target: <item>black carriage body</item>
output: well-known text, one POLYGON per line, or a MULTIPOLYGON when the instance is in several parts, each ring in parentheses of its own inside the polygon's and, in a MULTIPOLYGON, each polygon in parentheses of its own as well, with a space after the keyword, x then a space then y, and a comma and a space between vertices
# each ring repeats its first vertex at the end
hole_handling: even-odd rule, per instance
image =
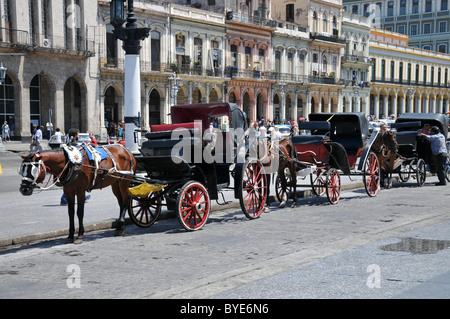
POLYGON ((398 154, 408 159, 412 159, 419 158, 424 160, 427 164, 431 164, 431 149, 430 145, 426 139, 418 134, 419 130, 424 127, 425 123, 431 126, 437 126, 446 139, 447 149, 449 149, 448 132, 448 128, 449 120, 447 115, 436 113, 404 113, 397 118, 396 122, 391 125, 392 128, 396 130, 396 135, 398 146, 398 154))
MULTIPOLYGON (((376 134, 370 134, 369 129, 369 123, 366 116, 362 113, 312 113, 308 115, 311 123, 328 122, 330 129, 328 134, 329 140, 323 143, 330 153, 329 163, 331 167, 342 170, 345 174, 349 175, 356 162, 357 158, 362 158, 359 163, 358 170, 362 170, 363 164, 370 150, 370 147, 375 139, 376 134)), ((312 134, 325 134, 320 129, 316 132, 312 132, 312 134)))
POLYGON ((152 131, 145 134, 147 141, 143 142, 140 151, 142 155, 137 157, 138 167, 147 172, 148 177, 167 182, 175 188, 189 180, 195 180, 205 185, 208 190, 211 199, 218 199, 218 194, 221 189, 230 186, 230 165, 236 164, 233 172, 235 183, 235 196, 237 199, 237 182, 240 178, 243 163, 236 163, 236 143, 232 140, 233 135, 221 130, 223 146, 222 154, 213 153, 219 161, 205 161, 202 156, 207 141, 203 140, 203 135, 208 128, 210 123, 216 118, 227 115, 229 122, 229 128, 234 129, 240 128, 244 132, 247 128, 246 114, 235 103, 220 103, 193 104, 172 106, 171 111, 172 124, 152 126, 152 131), (182 150, 190 150, 190 156, 186 158, 182 150), (234 147, 233 151, 234 157, 229 157, 231 151, 230 146, 234 147), (181 131, 174 131, 177 129, 184 129, 181 131), (176 152, 172 152, 176 146, 176 152))

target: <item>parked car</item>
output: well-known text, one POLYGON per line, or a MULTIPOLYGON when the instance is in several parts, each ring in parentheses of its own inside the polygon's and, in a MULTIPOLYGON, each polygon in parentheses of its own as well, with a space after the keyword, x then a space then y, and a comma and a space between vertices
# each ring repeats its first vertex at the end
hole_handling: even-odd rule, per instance
POLYGON ((278 127, 279 129, 279 131, 284 138, 289 137, 289 136, 291 132, 291 125, 283 124, 277 124, 279 125, 274 125, 274 127, 278 127))

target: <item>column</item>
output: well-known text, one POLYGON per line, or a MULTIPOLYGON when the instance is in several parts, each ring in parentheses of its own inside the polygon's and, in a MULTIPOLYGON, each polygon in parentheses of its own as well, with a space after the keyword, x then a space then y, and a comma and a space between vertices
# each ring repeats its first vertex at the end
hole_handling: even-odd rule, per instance
POLYGON ((449 110, 449 101, 450 100, 446 99, 442 102, 444 102, 444 108, 443 113, 444 113, 446 114, 449 110))
MULTIPOLYGON (((393 95, 391 100, 392 104, 392 115, 393 113, 396 117, 397 115, 397 95, 393 95)), ((388 116, 391 114, 386 115, 388 116)))
POLYGON ((374 95, 374 114, 373 114, 378 120, 379 118, 379 95, 377 94, 378 95, 374 95))
POLYGON ((405 113, 405 96, 401 96, 400 99, 400 107, 399 114, 401 114, 405 113))
POLYGON ((408 112, 411 113, 413 112, 414 106, 413 107, 414 100, 414 96, 409 96, 408 105, 408 112))
POLYGON ((416 105, 415 110, 416 113, 420 113, 422 112, 421 107, 421 97, 419 94, 419 96, 415 98, 416 105))
POLYGON ((422 112, 425 113, 429 113, 429 109, 428 107, 429 103, 428 98, 424 98, 423 101, 423 108, 422 112))
POLYGON ((386 119, 388 115, 388 96, 384 96, 383 99, 383 110, 382 114, 386 119))
POLYGON ((436 97, 430 97, 430 103, 429 101, 430 107, 429 113, 435 113, 436 111, 436 97))

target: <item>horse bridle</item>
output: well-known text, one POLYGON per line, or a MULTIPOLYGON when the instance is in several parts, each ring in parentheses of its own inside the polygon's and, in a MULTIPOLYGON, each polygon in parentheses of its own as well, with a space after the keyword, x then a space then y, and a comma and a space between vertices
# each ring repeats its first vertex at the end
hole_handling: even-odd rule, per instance
POLYGON ((43 161, 39 160, 38 162, 23 162, 20 167, 18 172, 22 177, 22 181, 26 181, 30 183, 33 186, 37 184, 36 182, 39 177, 40 176, 42 171, 44 171, 44 176, 46 175, 47 171, 46 167, 43 161), (31 178, 25 175, 28 170, 28 167, 31 167, 31 172, 30 170, 31 178))

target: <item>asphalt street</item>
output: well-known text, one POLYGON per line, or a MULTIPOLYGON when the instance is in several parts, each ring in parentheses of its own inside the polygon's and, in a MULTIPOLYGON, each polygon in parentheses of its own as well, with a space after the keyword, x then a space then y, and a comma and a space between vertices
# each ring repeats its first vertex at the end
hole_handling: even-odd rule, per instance
MULTIPOLYGON (((369 198, 361 188, 345 190, 337 206, 328 204, 325 198, 310 197, 300 200, 297 208, 274 209, 257 220, 247 220, 237 206, 214 210, 202 231, 184 232, 176 219, 170 218, 156 222, 152 227, 144 229, 129 224, 126 237, 114 237, 111 229, 107 227, 91 231, 82 245, 64 245, 64 234, 54 231, 67 229, 67 210, 59 205, 60 190, 51 190, 25 198, 15 189, 1 194, 0 234, 4 244, 0 251, 0 298, 88 298, 213 299, 221 300, 236 299, 353 299, 419 298, 446 299, 450 298, 450 213, 446 205, 450 192, 450 186, 435 187, 436 177, 431 175, 423 187, 418 187, 411 183, 395 183, 393 189, 383 190, 374 198, 369 198), (6 246, 6 241, 12 238, 24 239, 15 246, 6 246), (38 232, 52 236, 47 238, 27 237, 38 232)), ((93 191, 86 208, 86 223, 92 225, 114 221, 118 214, 117 205, 111 191, 93 191)))

